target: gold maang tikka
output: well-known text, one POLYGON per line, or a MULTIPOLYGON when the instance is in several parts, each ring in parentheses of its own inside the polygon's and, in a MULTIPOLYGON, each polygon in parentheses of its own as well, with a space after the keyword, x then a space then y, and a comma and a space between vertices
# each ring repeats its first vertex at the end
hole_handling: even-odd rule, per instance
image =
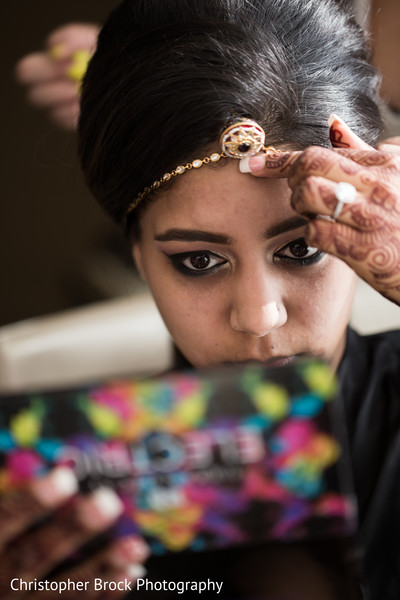
POLYGON ((281 152, 272 146, 265 146, 265 133, 262 127, 256 122, 252 120, 244 118, 238 118, 229 123, 222 133, 219 140, 221 151, 213 153, 201 159, 196 159, 189 163, 177 166, 174 170, 166 173, 160 178, 144 189, 130 204, 127 209, 126 218, 130 214, 147 195, 156 190, 176 176, 181 175, 187 171, 193 169, 197 169, 206 164, 218 162, 222 158, 227 158, 244 159, 262 152, 267 153, 274 153, 281 152))

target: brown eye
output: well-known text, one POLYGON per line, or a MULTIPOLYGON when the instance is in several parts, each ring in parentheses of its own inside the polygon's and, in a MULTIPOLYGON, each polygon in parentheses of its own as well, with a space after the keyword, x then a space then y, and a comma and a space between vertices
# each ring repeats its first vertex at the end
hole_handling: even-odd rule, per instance
POLYGON ((322 259, 324 255, 324 253, 314 247, 309 246, 304 238, 298 238, 289 242, 282 247, 274 254, 275 260, 295 265, 302 266, 310 265, 322 259))
POLYGON ((290 251, 294 257, 298 258, 302 258, 306 256, 311 248, 308 246, 304 239, 299 239, 294 241, 287 246, 290 251))
POLYGON ((192 255, 190 258, 190 263, 192 267, 199 270, 204 269, 208 267, 210 263, 210 259, 209 255, 205 254, 200 254, 196 255, 192 255))
POLYGON ((220 266, 224 265, 227 261, 226 259, 210 251, 202 251, 196 251, 185 253, 181 253, 170 256, 171 261, 177 270, 182 272, 185 274, 200 275, 204 275, 208 273, 211 273, 220 266))

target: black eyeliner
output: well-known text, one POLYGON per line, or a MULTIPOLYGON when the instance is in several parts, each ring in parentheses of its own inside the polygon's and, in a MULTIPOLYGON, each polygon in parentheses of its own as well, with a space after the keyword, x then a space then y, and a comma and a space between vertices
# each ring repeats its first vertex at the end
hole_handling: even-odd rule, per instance
POLYGON ((226 262, 219 263, 210 268, 204 269, 191 269, 187 267, 183 264, 183 260, 200 254, 206 254, 209 256, 213 256, 221 259, 222 257, 216 254, 209 251, 192 251, 190 252, 186 252, 169 255, 165 253, 165 255, 170 261, 174 269, 180 273, 186 276, 193 277, 201 277, 212 274, 220 268, 226 262))
POLYGON ((288 248, 293 244, 297 242, 304 242, 305 247, 310 248, 307 243, 304 237, 300 237, 291 240, 277 250, 274 256, 277 261, 296 267, 296 266, 303 267, 311 266, 319 262, 326 254, 324 251, 318 250, 312 255, 308 257, 300 257, 280 256, 279 253, 288 248))
POLYGON ((318 263, 321 259, 325 257, 326 253, 320 250, 318 250, 315 254, 309 257, 299 258, 295 258, 284 256, 278 256, 276 257, 279 262, 283 262, 292 266, 297 267, 295 266, 306 267, 318 263))

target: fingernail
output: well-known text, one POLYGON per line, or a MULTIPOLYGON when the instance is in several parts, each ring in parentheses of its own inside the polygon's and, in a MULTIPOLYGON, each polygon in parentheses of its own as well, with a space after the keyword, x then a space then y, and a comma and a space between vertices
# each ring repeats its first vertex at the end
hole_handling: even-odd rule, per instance
POLYGON ((248 157, 241 159, 239 162, 239 168, 240 172, 245 173, 250 173, 251 171, 249 165, 249 161, 250 157, 248 157))
POLYGON ((136 536, 126 536, 116 542, 112 552, 112 556, 115 566, 122 567, 135 562, 141 562, 147 559, 150 553, 150 549, 144 541, 136 536))
POLYGON ((240 160, 239 167, 240 171, 243 173, 257 172, 263 169, 265 165, 265 155, 264 154, 248 157, 240 160))
POLYGON ((127 577, 132 580, 134 580, 142 577, 147 574, 147 570, 142 566, 144 565, 137 564, 133 564, 127 568, 127 577))
POLYGON ((260 155, 250 157, 249 164, 249 165, 251 172, 256 172, 262 170, 264 167, 266 158, 264 153, 260 155))
POLYGON ((77 493, 78 489, 78 483, 75 475, 71 469, 67 467, 57 467, 48 475, 47 475, 42 479, 35 481, 32 486, 33 492, 36 498, 46 507, 50 507, 55 506, 77 493))
POLYGON ((346 126, 347 126, 344 120, 340 117, 334 113, 332 113, 328 119, 328 124, 330 128, 335 120, 336 121, 337 121, 346 126))
POLYGON ((86 50, 77 50, 72 56, 72 61, 71 65, 67 71, 67 75, 70 79, 74 81, 81 82, 85 74, 91 57, 91 53, 86 50))
POLYGON ((81 502, 78 510, 81 520, 87 528, 97 530, 100 528, 112 523, 123 511, 123 504, 115 492, 109 488, 104 487, 98 489, 82 502, 81 502))

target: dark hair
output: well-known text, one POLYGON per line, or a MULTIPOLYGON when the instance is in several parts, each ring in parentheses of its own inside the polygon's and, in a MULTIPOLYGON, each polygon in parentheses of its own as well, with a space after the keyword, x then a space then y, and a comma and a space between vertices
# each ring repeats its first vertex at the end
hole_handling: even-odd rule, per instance
POLYGON ((123 221, 129 203, 147 186, 180 163, 203 157, 205 149, 215 143, 231 115, 249 116, 265 128, 267 144, 303 149, 309 145, 329 145, 327 118, 333 112, 340 115, 357 134, 370 144, 376 144, 381 125, 376 99, 379 77, 368 61, 368 53, 363 33, 348 14, 336 4, 326 0, 147 0, 125 0, 110 16, 100 34, 97 50, 89 66, 83 86, 79 128, 81 161, 89 186, 106 211, 117 221, 123 221))

